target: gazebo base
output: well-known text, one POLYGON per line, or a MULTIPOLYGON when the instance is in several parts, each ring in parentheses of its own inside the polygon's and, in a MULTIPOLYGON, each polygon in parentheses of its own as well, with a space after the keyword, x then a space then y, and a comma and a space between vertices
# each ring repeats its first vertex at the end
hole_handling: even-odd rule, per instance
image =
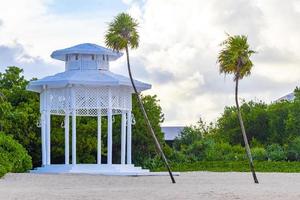
MULTIPOLYGON (((61 164, 50 164, 52 165, 48 165, 41 167, 39 167, 35 169, 30 171, 32 173, 58 173, 56 174, 64 173, 85 174, 96 174, 107 175, 128 176, 143 176, 168 175, 168 173, 164 172, 151 172, 147 169, 143 169, 140 167, 136 167, 132 164, 124 164, 126 165, 118 164, 111 164, 113 165, 103 164, 100 165, 96 164, 78 164, 74 165, 70 164, 69 165, 61 164)), ((177 173, 173 175, 180 175, 177 173)))

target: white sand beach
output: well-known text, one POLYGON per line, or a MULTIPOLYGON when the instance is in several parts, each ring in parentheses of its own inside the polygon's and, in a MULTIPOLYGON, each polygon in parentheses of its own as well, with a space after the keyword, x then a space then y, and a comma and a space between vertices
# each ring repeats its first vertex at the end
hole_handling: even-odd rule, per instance
POLYGON ((292 200, 300 199, 300 174, 292 173, 258 173, 258 177, 261 183, 259 184, 253 184, 250 173, 224 173, 202 172, 192 172, 188 173, 183 173, 178 177, 176 177, 177 184, 171 184, 168 176, 121 177, 115 176, 88 175, 80 174, 65 174, 61 175, 39 174, 31 174, 27 173, 21 174, 7 174, 4 178, 0 179, 0 200, 14 200, 18 199, 27 200, 36 200, 40 199, 47 200, 62 199, 66 200, 73 199, 90 199, 94 200, 98 199, 129 200, 154 200, 167 199, 172 200, 176 199, 195 200, 203 199, 218 200, 246 199, 265 200, 270 199, 275 200, 279 199, 292 200))

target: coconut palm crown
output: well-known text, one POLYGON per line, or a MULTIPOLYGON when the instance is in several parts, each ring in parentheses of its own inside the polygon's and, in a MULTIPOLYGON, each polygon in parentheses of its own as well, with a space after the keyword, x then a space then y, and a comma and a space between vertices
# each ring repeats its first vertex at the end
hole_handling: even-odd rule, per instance
POLYGON ((138 47, 139 43, 139 35, 137 31, 138 23, 137 21, 128 14, 126 13, 120 13, 122 14, 117 15, 113 22, 109 23, 109 26, 105 36, 105 40, 106 46, 114 50, 118 51, 123 50, 127 47, 134 49, 138 47))
POLYGON ((220 73, 229 74, 233 74, 234 76, 234 80, 238 79, 242 79, 246 76, 250 75, 253 64, 250 58, 252 54, 257 53, 249 48, 249 45, 247 40, 247 36, 241 35, 232 36, 228 35, 228 38, 220 45, 224 47, 220 52, 218 57, 219 69, 220 73))

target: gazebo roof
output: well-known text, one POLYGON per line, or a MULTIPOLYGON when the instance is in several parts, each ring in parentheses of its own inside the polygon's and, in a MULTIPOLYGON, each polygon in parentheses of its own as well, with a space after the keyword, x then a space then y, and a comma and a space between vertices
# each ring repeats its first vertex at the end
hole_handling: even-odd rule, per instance
POLYGON ((109 60, 115 60, 122 56, 123 54, 119 52, 116 52, 101 46, 95 44, 89 43, 82 43, 84 44, 80 44, 67 48, 54 51, 51 55, 52 58, 57 59, 62 61, 66 61, 66 55, 69 54, 86 54, 103 55, 107 55, 109 58, 109 60))
MULTIPOLYGON (((46 77, 35 81, 31 81, 27 87, 27 89, 33 91, 37 92, 41 92, 43 85, 47 85, 48 88, 60 88, 65 87, 72 84, 77 85, 82 85, 91 87, 112 86, 125 86, 132 87, 131 83, 129 78, 121 75, 116 74, 106 70, 82 70, 84 71, 78 70, 69 70, 71 71, 66 71, 55 75, 46 77)), ((134 81, 138 90, 141 91, 146 90, 151 88, 152 85, 135 80, 134 81)))

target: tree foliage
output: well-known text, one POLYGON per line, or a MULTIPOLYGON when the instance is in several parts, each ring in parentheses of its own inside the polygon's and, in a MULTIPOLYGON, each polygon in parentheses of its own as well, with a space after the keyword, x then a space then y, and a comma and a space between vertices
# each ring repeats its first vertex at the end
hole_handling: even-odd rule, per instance
POLYGON ((105 36, 105 40, 106 46, 113 49, 114 50, 118 51, 126 49, 128 47, 133 49, 138 47, 139 43, 139 35, 137 31, 138 23, 137 21, 128 14, 126 13, 119 13, 109 25, 108 29, 105 36))
POLYGON ((223 48, 219 53, 218 60, 220 73, 229 74, 233 74, 234 76, 234 80, 241 79, 242 79, 246 76, 250 75, 253 64, 250 58, 253 53, 255 53, 255 51, 251 50, 248 43, 247 38, 246 36, 242 35, 238 35, 232 36, 228 34, 227 33, 227 38, 224 42, 220 43, 223 48))
POLYGON ((4 175, 5 173, 10 172, 25 172, 32 168, 32 163, 31 158, 28 154, 24 147, 15 140, 10 136, 7 135, 2 132, 0 132, 0 177, 4 175))
POLYGON ((22 74, 23 70, 17 67, 12 66, 7 68, 4 73, 0 73, 0 91, 3 95, 3 101, 0 102, 0 108, 1 112, 0 119, 0 130, 10 135, 25 147, 30 155, 32 156, 34 166, 38 165, 40 158, 40 151, 41 147, 40 136, 40 129, 36 125, 39 119, 39 95, 30 91, 26 91, 26 87, 28 82, 22 74))

